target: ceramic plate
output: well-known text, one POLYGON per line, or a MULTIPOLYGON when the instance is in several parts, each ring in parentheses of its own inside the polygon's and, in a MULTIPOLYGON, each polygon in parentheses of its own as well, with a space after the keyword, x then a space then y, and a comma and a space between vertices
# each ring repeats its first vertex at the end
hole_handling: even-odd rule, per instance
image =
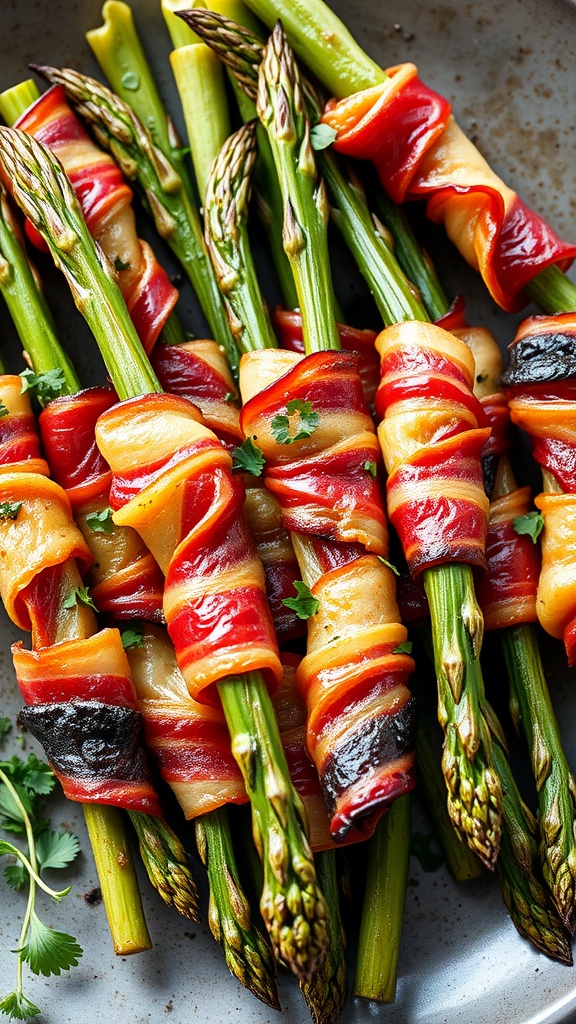
MULTIPOLYGON (((334 0, 334 6, 373 57, 387 67, 407 58, 418 64, 423 79, 452 100, 459 123, 472 136, 498 172, 566 238, 576 239, 576 133, 573 104, 576 81, 576 10, 558 0, 486 0, 482 2, 389 0, 385 5, 368 0, 334 0)), ((345 1024, 379 1021, 389 1024, 551 1024, 576 1020, 576 980, 573 970, 554 964, 521 941, 510 922, 493 877, 458 888, 443 869, 426 874, 415 859, 411 863, 396 1003, 390 1007, 350 1000, 341 1020, 345 1024)), ((53 825, 78 831, 83 853, 70 873, 73 892, 59 907, 42 905, 45 917, 56 927, 72 932, 85 950, 79 966, 61 977, 27 979, 25 991, 41 1007, 43 1024, 85 1024, 121 1018, 134 1024, 202 1022, 206 1024, 262 1024, 279 1018, 239 987, 229 974, 206 925, 194 926, 168 911, 143 879, 143 898, 154 948, 131 958, 114 958, 102 907, 89 905, 85 896, 98 883, 79 807, 61 800, 54 805, 53 825)), ((99 0, 6 0, 0 8, 0 89, 27 77, 27 61, 72 65, 93 73, 97 72, 84 42, 83 31, 100 23, 99 0)), ((504 345, 513 337, 516 322, 496 309, 477 280, 434 232, 428 239, 449 293, 466 293, 470 320, 493 328, 504 345)), ((40 261, 63 340, 72 353, 86 384, 101 380, 101 365, 80 320, 47 261, 40 261)), ((167 57, 170 48, 157 3, 134 0, 135 15, 169 109, 178 117, 167 57)), ((573 674, 567 672, 561 647, 545 644, 554 698, 572 764, 576 769, 576 699, 573 674)), ((14 956, 24 899, 11 893, 0 879, 0 994, 13 988, 14 956)), ((15 718, 19 705, 11 667, 10 646, 16 631, 3 618, 0 657, 0 714, 15 718)), ((308 1017, 295 982, 281 977, 280 990, 286 1024, 302 1024, 308 1017)), ((18 345, 2 309, 0 343, 10 371, 21 371, 18 345)), ((345 261, 339 284, 342 303, 353 312, 362 294, 345 261)), ((193 298, 184 291, 181 304, 184 323, 194 329, 199 324, 193 298)), ((497 662, 489 683, 503 692, 506 684, 503 666, 497 662)), ((23 752, 16 733, 4 748, 8 754, 23 752)), ((35 749, 29 738, 22 738, 23 751, 35 749)), ((160 245, 161 258, 176 269, 160 245)))

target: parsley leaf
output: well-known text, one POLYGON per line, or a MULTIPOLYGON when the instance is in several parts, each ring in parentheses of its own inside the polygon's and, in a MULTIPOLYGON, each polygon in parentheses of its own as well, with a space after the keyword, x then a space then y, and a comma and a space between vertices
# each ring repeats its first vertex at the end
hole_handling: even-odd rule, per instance
POLYGON ((377 466, 376 462, 372 461, 365 461, 363 465, 363 469, 368 473, 375 479, 377 475, 377 466))
POLYGON ((396 646, 391 653, 406 654, 411 654, 412 652, 413 645, 411 641, 405 641, 396 646))
POLYGON ((400 571, 390 562, 382 556, 377 555, 378 559, 393 572, 396 576, 400 576, 400 571))
POLYGON ((524 515, 515 517, 513 521, 513 528, 518 535, 530 535, 535 545, 544 525, 544 521, 540 512, 536 511, 532 511, 524 515))
POLYGON ((144 639, 143 632, 135 629, 127 629, 122 632, 121 637, 122 647, 127 650, 136 647, 142 647, 144 639))
POLYGON ((0 505, 0 518, 5 519, 16 520, 22 506, 23 502, 2 502, 0 505))
POLYGON ((279 414, 273 417, 271 425, 273 435, 279 444, 290 444, 296 441, 308 438, 318 427, 320 420, 318 413, 312 411, 312 402, 295 399, 288 402, 286 406, 288 415, 279 414), (290 422, 290 418, 298 414, 298 418, 295 424, 290 422), (290 432, 296 426, 296 433, 290 432))
POLYGON ((123 262, 120 257, 116 257, 114 261, 114 266, 116 270, 120 272, 131 268, 131 264, 123 262))
POLYGON ((43 373, 37 374, 31 369, 24 370, 20 375, 22 382, 22 393, 30 391, 36 396, 40 404, 44 405, 54 398, 59 396, 63 391, 66 382, 63 370, 58 367, 43 373))
POLYGON ((3 418, 9 415, 9 411, 7 407, 3 404, 5 403, 0 402, 0 418, 3 418))
POLYGON ((33 909, 30 919, 29 940, 21 949, 21 958, 29 964, 33 973, 48 976, 52 974, 59 975, 61 971, 77 965, 83 951, 75 939, 68 934, 51 929, 42 923, 33 909))
POLYGON ((322 150, 330 146, 335 140, 338 134, 337 130, 327 124, 321 122, 313 126, 310 133, 312 148, 317 151, 322 150))
POLYGON ((254 444, 251 438, 246 438, 242 444, 233 450, 233 469, 245 471, 255 476, 260 476, 265 466, 265 459, 262 451, 258 446, 254 444))
POLYGON ((20 1020, 26 1020, 34 1017, 40 1014, 41 1010, 37 1006, 27 999, 21 991, 13 991, 0 1001, 0 1013, 12 1018, 20 1020))
POLYGON ((112 534, 114 526, 112 517, 113 513, 112 507, 108 506, 99 512, 91 512, 86 517, 86 524, 93 532, 107 534, 112 534))
POLYGON ((314 597, 306 584, 301 581, 294 581, 293 585, 299 595, 295 598, 289 598, 283 599, 282 604, 296 612, 298 618, 305 620, 316 614, 319 608, 319 603, 318 599, 314 597))
POLYGON ((36 844, 36 853, 41 871, 48 868, 57 869, 64 868, 75 859, 80 850, 78 839, 72 832, 52 832, 46 829, 38 838, 36 844))
POLYGON ((86 586, 81 586, 76 588, 72 588, 67 594, 62 603, 62 607, 65 609, 72 609, 80 602, 97 611, 97 609, 89 594, 89 588, 86 586))
POLYGON ((4 871, 4 877, 7 884, 10 888, 16 891, 20 890, 25 883, 27 876, 26 869, 21 861, 17 861, 16 863, 7 865, 4 871))

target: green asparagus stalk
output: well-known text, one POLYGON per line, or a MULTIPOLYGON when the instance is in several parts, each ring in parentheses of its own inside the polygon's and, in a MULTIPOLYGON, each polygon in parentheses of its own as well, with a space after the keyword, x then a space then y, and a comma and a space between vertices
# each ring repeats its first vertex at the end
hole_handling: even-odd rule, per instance
MULTIPOLYGON (((206 242, 227 307, 231 325, 242 353, 269 348, 276 348, 277 344, 260 291, 247 235, 248 207, 252 176, 256 160, 256 126, 253 121, 243 126, 227 141, 214 162, 207 186, 204 215, 206 242)), ((338 1018, 346 997, 346 973, 342 930, 335 873, 334 851, 327 851, 316 857, 317 869, 328 886, 320 885, 330 907, 331 941, 325 961, 309 981, 300 984, 315 1024, 330 1024, 338 1018)), ((300 538, 300 564, 303 574, 309 572, 309 554, 305 538, 300 538)))
MULTIPOLYGON (((317 885, 314 865, 305 832, 302 804, 293 788, 267 691, 260 673, 251 672, 239 677, 229 677, 220 681, 218 687, 231 735, 233 752, 240 766, 253 806, 255 839, 264 863, 265 880, 261 908, 276 952, 303 981, 309 978, 325 956, 328 928, 326 903, 317 885)), ((13 184, 15 199, 47 242, 54 259, 67 278, 76 303, 96 337, 120 400, 162 390, 145 358, 118 289, 102 265, 82 217, 81 210, 61 166, 46 148, 14 129, 0 128, 0 158, 13 184)))
MULTIPOLYGON (((81 384, 67 355, 59 342, 51 315, 38 280, 21 244, 15 220, 4 188, 0 184, 0 255, 4 272, 0 272, 0 289, 7 304, 24 348, 36 373, 45 374, 60 369, 63 382, 58 394, 73 394, 80 390, 81 384)), ((138 812, 128 812, 138 835, 141 855, 150 880, 165 901, 193 920, 199 920, 198 898, 185 850, 177 837, 167 825, 154 816, 138 812)), ((113 917, 116 910, 113 906, 108 913, 113 917)), ((106 813, 99 817, 105 826, 106 813)))
MULTIPOLYGON (((426 319, 426 311, 373 220, 364 191, 358 179, 352 176, 343 161, 330 149, 321 149, 315 154, 319 169, 326 183, 331 205, 331 216, 357 263, 374 298, 385 323, 390 324, 410 319, 426 319), (386 287, 381 285, 385 275, 386 287)), ((262 57, 263 40, 241 26, 208 10, 193 9, 180 15, 217 52, 248 96, 255 101, 257 93, 258 70, 262 57)), ((320 98, 311 83, 303 79, 306 114, 312 125, 318 124, 321 114, 320 98)))
POLYGON ((225 347, 232 369, 237 370, 238 357, 212 268, 203 242, 201 222, 184 186, 182 177, 165 153, 157 147, 148 128, 139 120, 128 105, 99 82, 68 69, 62 70, 46 67, 37 67, 51 83, 64 85, 69 99, 83 118, 90 124, 99 143, 112 154, 128 179, 136 183, 161 235, 180 261, 190 280, 214 338, 225 347))
POLYGON ((398 937, 401 934, 410 849, 410 796, 406 794, 396 800, 379 823, 375 834, 369 845, 365 895, 361 921, 354 995, 387 1003, 394 1002, 396 995, 397 965, 400 948, 398 937), (382 957, 383 949, 388 951, 388 956, 382 957))
POLYGON ((222 946, 229 969, 240 982, 262 1001, 275 1009, 280 1009, 274 976, 275 972, 269 945, 252 922, 250 908, 242 887, 237 869, 228 816, 223 808, 196 819, 196 837, 199 854, 207 870, 210 890, 209 909, 209 924, 213 935, 222 946))
MULTIPOLYGON (((248 6, 271 30, 280 18, 290 43, 298 57, 311 69, 330 95, 341 98, 383 83, 389 77, 362 49, 342 22, 323 0, 246 0, 248 6)), ((525 289, 531 299, 546 308, 551 289, 569 303, 559 308, 576 309, 576 287, 557 266, 552 266, 536 275, 525 289)))

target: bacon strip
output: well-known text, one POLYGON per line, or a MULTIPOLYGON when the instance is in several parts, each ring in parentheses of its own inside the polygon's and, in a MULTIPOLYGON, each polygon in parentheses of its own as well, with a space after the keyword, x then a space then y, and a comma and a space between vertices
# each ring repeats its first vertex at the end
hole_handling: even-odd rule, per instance
POLYGON ((64 488, 70 500, 76 521, 92 553, 93 563, 87 578, 93 602, 101 613, 110 615, 117 619, 143 618, 152 621, 163 621, 162 603, 164 580, 158 565, 135 531, 128 528, 116 528, 113 533, 97 532, 91 528, 88 517, 107 508, 112 475, 96 444, 95 429, 98 417, 118 400, 110 387, 96 387, 55 399, 41 413, 39 422, 43 443, 54 479, 64 488))
POLYGON ((14 666, 21 691, 28 706, 20 712, 19 720, 43 745, 46 755, 68 798, 75 801, 109 804, 162 817, 162 812, 152 784, 142 743, 141 719, 136 709, 135 693, 118 629, 106 629, 86 639, 77 639, 34 651, 26 651, 19 642, 13 646, 14 666))
POLYGON ((261 669, 272 691, 283 676, 271 619, 266 600, 264 575, 241 512, 244 496, 241 486, 231 475, 231 456, 202 422, 199 411, 184 399, 163 394, 148 394, 118 404, 100 416, 96 433, 99 448, 111 466, 114 476, 110 499, 116 523, 135 527, 165 574, 164 613, 177 658, 191 695, 202 703, 219 704, 215 683, 228 675, 261 669))
POLYGON ((266 457, 265 483, 280 502, 284 527, 307 535, 313 546, 319 579, 311 591, 319 602, 319 611, 308 619, 308 652, 297 671, 297 683, 307 707, 306 747, 317 769, 330 818, 330 832, 335 841, 370 834, 389 801, 414 786, 413 751, 413 705, 406 683, 413 666, 412 658, 395 650, 408 636, 399 622, 393 573, 376 555, 387 556, 387 525, 374 472, 379 459, 377 439, 364 401, 355 357, 352 353, 328 352, 306 357, 280 350, 267 350, 242 357, 239 382, 245 403, 240 417, 244 433, 254 439, 266 457), (288 417, 290 433, 297 433, 299 422, 293 400, 319 418, 309 436, 285 445, 278 438, 277 417, 288 417))
POLYGON ((450 559, 484 567, 488 504, 483 485, 481 454, 490 434, 481 405, 473 394, 474 362, 471 351, 453 335, 432 324, 409 322, 388 327, 379 335, 376 344, 381 357, 381 382, 376 401, 377 412, 383 417, 378 431, 385 464, 389 474, 387 485, 389 516, 399 535, 408 565, 413 574, 450 559))
POLYGON ((497 176, 455 122, 448 102, 421 82, 415 65, 407 63, 389 69, 384 83, 328 105, 322 120, 338 132, 334 147, 345 155, 374 161, 382 183, 395 202, 426 198, 429 219, 445 225, 449 236, 466 260, 480 272, 495 301, 508 311, 520 308, 528 301, 522 291, 532 278, 548 266, 556 265, 566 270, 576 254, 576 247, 566 243, 497 176))
POLYGON ((537 594, 538 619, 546 631, 558 639, 563 638, 570 666, 576 662, 576 371, 572 377, 567 366, 562 366, 563 354, 557 355, 555 349, 557 339, 571 340, 572 353, 566 353, 569 361, 573 361, 573 340, 576 336, 576 314, 560 314, 556 317, 531 317, 522 324, 512 345, 512 362, 509 380, 519 382, 508 391, 512 421, 525 429, 532 439, 535 457, 544 470, 544 489, 535 502, 544 520, 542 539, 542 565, 537 594), (548 351, 550 364, 546 372, 545 357, 548 351), (549 383, 542 379, 547 371, 549 383))
MULTIPOLYGON (((136 330, 146 351, 151 351, 177 301, 178 293, 148 244, 137 237, 134 214, 131 206, 133 194, 112 158, 97 147, 67 103, 64 89, 59 85, 49 89, 20 117, 15 126, 49 147, 63 165, 80 202, 88 228, 117 272, 117 280, 136 330)), ((27 223, 27 232, 35 244, 41 236, 27 223)))

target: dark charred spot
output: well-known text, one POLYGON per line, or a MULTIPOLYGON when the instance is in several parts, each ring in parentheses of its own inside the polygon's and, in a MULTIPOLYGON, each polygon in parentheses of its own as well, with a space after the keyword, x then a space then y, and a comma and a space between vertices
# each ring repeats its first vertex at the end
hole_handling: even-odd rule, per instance
POLYGON ((502 375, 500 381, 503 387, 509 388, 517 385, 565 380, 576 376, 576 334, 557 332, 551 332, 538 335, 532 335, 522 339, 510 346, 510 366, 502 375))

